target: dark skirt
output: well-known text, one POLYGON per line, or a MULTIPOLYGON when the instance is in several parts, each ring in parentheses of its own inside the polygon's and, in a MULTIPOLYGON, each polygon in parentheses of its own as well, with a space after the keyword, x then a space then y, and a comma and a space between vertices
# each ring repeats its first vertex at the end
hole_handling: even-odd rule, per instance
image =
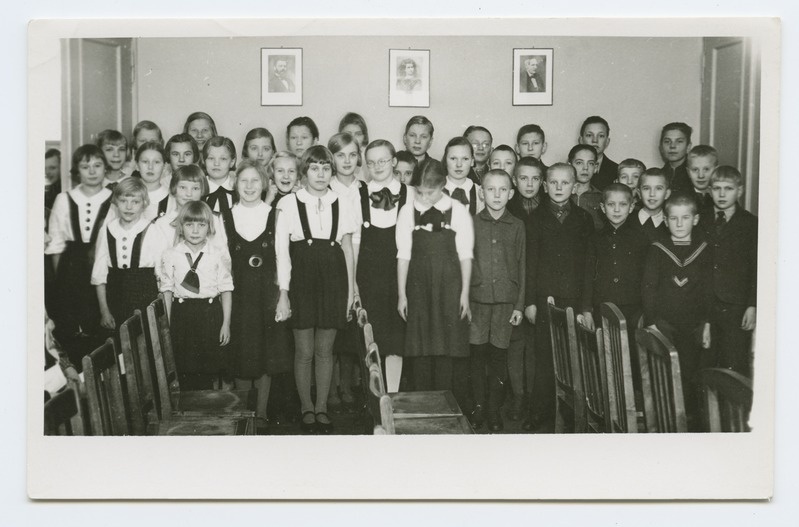
POLYGON ((65 250, 61 255, 56 273, 53 304, 54 310, 51 316, 59 333, 70 336, 80 332, 86 335, 94 335, 104 333, 101 329, 99 305, 95 288, 90 282, 94 256, 94 251, 91 245, 80 242, 68 242, 65 250))
POLYGON ((229 346, 221 347, 218 342, 223 319, 223 314, 220 298, 216 296, 213 300, 205 299, 174 299, 172 303, 170 325, 177 370, 181 374, 202 374, 215 375, 229 370, 229 346))
POLYGON ((108 306, 115 320, 117 327, 121 325, 127 318, 131 317, 136 309, 140 309, 145 325, 146 308, 158 295, 157 283, 154 268, 149 267, 145 268, 125 269, 109 268, 106 290, 106 294, 108 306))
POLYGON ((344 254, 340 244, 328 240, 314 239, 292 242, 290 248, 292 267, 289 296, 292 312, 290 326, 294 329, 320 328, 329 329, 343 329, 347 323, 348 278, 344 254))

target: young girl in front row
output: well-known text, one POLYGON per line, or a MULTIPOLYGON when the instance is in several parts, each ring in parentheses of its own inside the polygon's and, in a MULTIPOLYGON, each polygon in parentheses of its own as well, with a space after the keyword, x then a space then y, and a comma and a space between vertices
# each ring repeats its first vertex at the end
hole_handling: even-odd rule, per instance
POLYGON ((351 211, 341 204, 336 194, 329 189, 330 178, 335 174, 335 161, 327 148, 317 145, 304 152, 300 165, 300 175, 308 179, 306 187, 282 199, 278 205, 276 256, 280 294, 277 312, 278 321, 290 316, 295 338, 295 378, 301 402, 302 418, 301 427, 304 432, 332 433, 332 424, 327 414, 327 403, 332 373, 332 347, 337 331, 346 325, 353 299, 353 258, 351 236, 355 228, 351 211), (311 380, 312 366, 315 370, 316 390, 316 404, 311 401, 311 380))
POLYGON ((231 333, 232 368, 237 390, 245 390, 254 385, 258 392, 256 415, 265 422, 272 375, 291 372, 294 353, 286 321, 276 322, 276 308, 279 292, 276 282, 275 235, 275 210, 261 199, 262 193, 269 187, 265 169, 254 160, 245 159, 240 164, 236 172, 235 190, 239 200, 232 208, 226 221, 232 233, 229 243, 233 269, 234 286, 231 333))
POLYGON ((405 357, 412 359, 413 390, 451 390, 462 408, 466 406, 469 347, 468 337, 470 316, 469 295, 474 239, 472 219, 466 207, 444 194, 446 176, 440 163, 431 160, 422 167, 414 201, 405 205, 399 212, 396 229, 398 280, 398 312, 407 322, 405 357))
POLYGON ((212 210, 204 202, 191 201, 181 207, 175 221, 179 242, 164 253, 159 272, 160 290, 164 295, 175 352, 176 366, 180 376, 180 384, 187 389, 211 389, 217 375, 227 369, 229 360, 224 347, 230 342, 230 327, 233 285, 230 256, 226 247, 218 248, 209 242, 209 236, 215 233, 212 210))
POLYGON ((471 216, 478 213, 485 207, 480 186, 469 177, 474 162, 472 145, 466 138, 458 136, 452 139, 446 145, 442 162, 446 171, 446 184, 443 192, 467 207, 471 216))
POLYGON ((114 189, 112 199, 118 215, 104 227, 99 235, 91 282, 95 286, 101 314, 100 324, 106 329, 113 330, 121 324, 138 309, 144 313, 147 306, 158 294, 155 269, 160 263, 160 256, 158 252, 157 235, 149 230, 151 223, 143 214, 148 204, 147 188, 141 179, 131 177, 120 181, 114 189))
POLYGON ((170 199, 169 190, 161 185, 161 178, 165 165, 165 152, 162 146, 157 141, 152 141, 141 144, 136 151, 135 156, 138 178, 133 177, 143 182, 147 190, 148 204, 143 214, 144 218, 150 221, 176 208, 174 197, 170 199))
POLYGON ((361 186, 358 207, 360 224, 353 236, 353 246, 356 259, 356 281, 358 294, 373 326, 375 340, 385 360, 387 388, 390 393, 399 391, 405 340, 405 324, 395 308, 397 304, 396 226, 399 211, 407 202, 413 202, 412 191, 392 176, 397 162, 395 149, 389 141, 379 139, 370 143, 366 149, 366 165, 370 175, 369 183, 361 186))

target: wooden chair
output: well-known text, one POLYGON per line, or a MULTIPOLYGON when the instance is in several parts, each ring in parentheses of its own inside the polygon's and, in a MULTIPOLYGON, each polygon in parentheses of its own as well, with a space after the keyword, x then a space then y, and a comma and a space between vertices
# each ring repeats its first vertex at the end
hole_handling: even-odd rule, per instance
POLYGON ((700 384, 703 396, 704 412, 703 410, 704 430, 708 432, 747 432, 751 430, 748 425, 749 415, 751 408, 753 393, 751 380, 736 372, 727 369, 717 368, 711 368, 700 371, 700 384))
POLYGON ((685 410, 679 360, 677 350, 660 331, 645 328, 636 329, 636 343, 638 350, 644 402, 644 412, 647 432, 671 433, 676 432, 687 432, 687 419, 685 410))
POLYGON ((576 329, 578 359, 582 384, 582 390, 585 396, 586 405, 585 410, 587 431, 597 433, 610 432, 609 422, 608 395, 604 349, 603 332, 601 328, 591 329, 582 323, 578 323, 576 329))
POLYGON ((93 435, 129 435, 129 428, 119 370, 113 340, 109 338, 103 345, 85 356, 82 360, 84 379, 86 390, 89 415, 93 435))
POLYGON ((233 390, 229 391, 211 390, 181 391, 173 352, 171 335, 163 297, 161 294, 147 308, 147 322, 152 344, 152 353, 160 407, 159 415, 163 418, 171 415, 182 416, 218 416, 255 418, 256 390, 233 390))
POLYGON ((582 383, 577 352, 575 319, 572 307, 562 309, 555 306, 553 297, 548 297, 548 315, 555 376, 555 433, 564 433, 567 421, 571 422, 573 431, 579 433, 584 431, 586 419, 585 414, 585 396, 582 390, 582 383), (566 411, 571 414, 567 419, 566 411))
POLYGON ((602 327, 609 408, 608 413, 609 431, 616 433, 637 433, 639 429, 638 425, 639 417, 644 418, 636 409, 630 350, 630 346, 627 323, 621 311, 612 303, 603 303, 600 307, 600 313, 602 321, 602 327))
POLYGON ((44 410, 44 435, 69 436, 77 436, 86 435, 87 429, 84 425, 84 419, 77 382, 69 381, 67 387, 58 393, 45 403, 44 410))

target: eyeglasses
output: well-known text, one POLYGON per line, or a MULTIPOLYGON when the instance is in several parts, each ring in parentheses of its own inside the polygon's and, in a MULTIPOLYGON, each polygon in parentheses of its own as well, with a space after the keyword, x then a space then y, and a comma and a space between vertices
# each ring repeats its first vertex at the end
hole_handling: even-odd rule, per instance
POLYGON ((477 142, 471 143, 472 147, 476 150, 481 149, 487 149, 491 147, 491 142, 485 141, 486 142, 479 143, 477 142))
POLYGON ((375 168, 376 165, 378 169, 379 168, 382 168, 386 166, 386 164, 390 162, 394 158, 384 158, 386 159, 382 159, 375 161, 368 161, 367 163, 367 167, 370 168, 375 168))

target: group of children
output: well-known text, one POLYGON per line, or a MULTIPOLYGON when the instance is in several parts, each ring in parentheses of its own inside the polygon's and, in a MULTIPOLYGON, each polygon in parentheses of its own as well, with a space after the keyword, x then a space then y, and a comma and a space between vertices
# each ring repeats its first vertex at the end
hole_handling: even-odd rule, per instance
MULTIPOLYGON (((188 388, 258 388, 257 416, 266 420, 269 392, 298 398, 300 427, 305 433, 332 433, 328 404, 352 406, 359 370, 353 307, 357 301, 367 310, 384 363, 388 391, 450 389, 475 426, 503 430, 502 408, 508 379, 512 400, 507 418, 524 421, 523 430, 536 430, 553 416, 554 372, 548 332, 547 299, 575 308, 583 325, 594 327, 601 302, 614 302, 633 328, 640 322, 663 332, 679 350, 690 427, 696 430, 698 411, 695 377, 701 367, 721 365, 751 376, 750 341, 756 314, 757 219, 739 204, 745 185, 738 169, 718 165, 718 153, 708 145, 691 146, 691 128, 681 122, 663 126, 660 145, 665 167, 648 169, 636 158, 614 163, 604 153, 610 142, 610 125, 598 115, 586 119, 566 160, 547 167, 541 159, 547 147, 544 131, 533 123, 520 128, 514 146, 495 146, 487 128, 473 125, 447 143, 441 162, 428 156, 435 128, 425 116, 413 116, 405 127, 403 152, 384 139, 370 140, 363 117, 347 113, 326 146, 320 145, 318 127, 308 116, 295 118, 286 129, 286 150, 278 151, 272 133, 259 127, 248 132, 239 155, 231 139, 218 135, 213 118, 200 111, 189 116, 183 130, 164 144, 159 127, 146 120, 135 126, 130 147, 121 132, 101 132, 97 144, 81 145, 72 156, 73 189, 56 195, 51 186, 45 193, 48 228, 45 252, 52 264, 46 289, 46 307, 56 326, 56 336, 76 361, 162 292, 166 300, 181 383, 188 388)), ((48 186, 60 182, 47 171, 48 186)))

